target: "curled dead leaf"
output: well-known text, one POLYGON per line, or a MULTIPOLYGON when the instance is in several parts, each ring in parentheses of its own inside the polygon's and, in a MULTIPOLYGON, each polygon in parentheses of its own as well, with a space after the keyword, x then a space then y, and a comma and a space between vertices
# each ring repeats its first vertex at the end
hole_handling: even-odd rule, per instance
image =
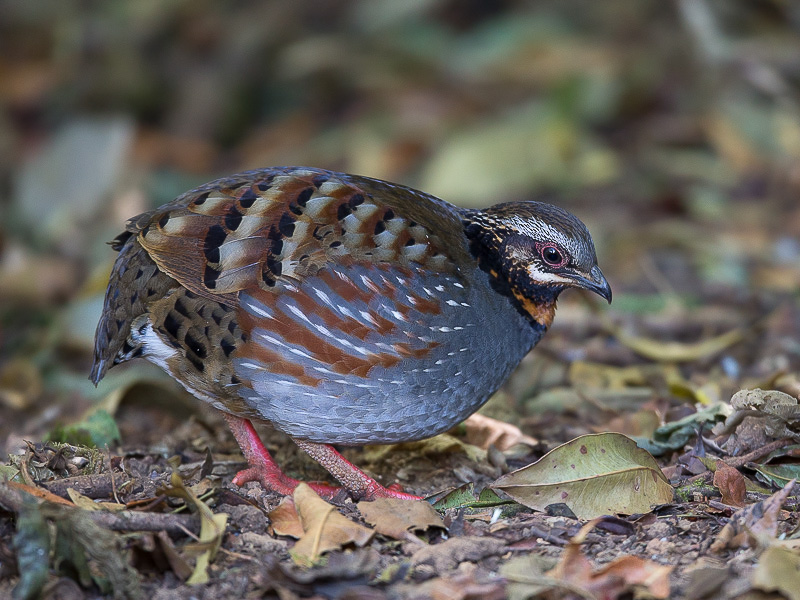
POLYGON ((536 439, 526 435, 516 426, 475 412, 463 422, 466 432, 466 441, 485 450, 493 445, 502 452, 517 444, 525 444, 533 447, 538 443, 536 439))
POLYGON ((293 497, 285 496, 278 506, 267 514, 271 523, 270 528, 270 534, 292 537, 298 539, 302 537, 304 533, 303 527, 295 507, 293 497))
POLYGON ((371 540, 375 531, 354 522, 340 514, 336 508, 322 499, 306 483, 300 483, 294 491, 293 499, 304 533, 292 549, 290 553, 295 562, 302 565, 310 565, 315 563, 323 553, 351 544, 361 547, 371 540))
POLYGON ((710 547, 711 552, 718 553, 728 549, 735 549, 741 547, 753 547, 760 538, 768 542, 774 539, 777 533, 779 514, 784 503, 793 490, 796 480, 791 480, 786 486, 765 500, 745 507, 736 512, 719 533, 710 547))
POLYGON ((722 496, 722 501, 731 506, 740 507, 744 506, 744 501, 746 490, 745 480, 743 475, 736 469, 728 465, 724 461, 720 460, 716 464, 716 469, 713 480, 713 485, 719 489, 722 496))
POLYGON ((187 503, 194 506, 201 519, 201 528, 198 542, 185 546, 185 551, 189 553, 198 553, 193 572, 186 583, 190 585, 207 583, 209 579, 207 570, 210 564, 214 559, 222 541, 222 537, 226 528, 228 515, 224 513, 214 513, 209 506, 202 501, 197 496, 190 488, 186 487, 183 481, 176 471, 173 471, 171 478, 171 487, 161 491, 168 495, 183 498, 187 503))

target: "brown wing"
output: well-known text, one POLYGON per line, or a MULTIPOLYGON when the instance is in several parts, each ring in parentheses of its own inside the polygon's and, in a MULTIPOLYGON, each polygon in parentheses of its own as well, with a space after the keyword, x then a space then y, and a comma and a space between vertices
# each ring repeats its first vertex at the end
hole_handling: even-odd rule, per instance
POLYGON ((161 270, 195 293, 234 306, 239 290, 251 288, 276 291, 284 285, 316 273, 331 260, 344 265, 353 262, 388 262, 400 266, 418 265, 434 272, 453 273, 453 260, 467 251, 460 237, 460 216, 455 208, 441 201, 408 188, 370 179, 306 168, 277 168, 248 172, 216 181, 185 194, 169 204, 131 220, 128 227, 161 270))

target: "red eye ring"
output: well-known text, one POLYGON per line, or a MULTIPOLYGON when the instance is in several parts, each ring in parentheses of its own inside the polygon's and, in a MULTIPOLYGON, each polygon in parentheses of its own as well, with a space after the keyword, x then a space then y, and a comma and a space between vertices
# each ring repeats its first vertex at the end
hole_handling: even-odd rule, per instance
POLYGON ((548 266, 555 267, 560 267, 565 265, 567 261, 565 255, 558 247, 553 244, 537 244, 539 253, 543 260, 548 266))

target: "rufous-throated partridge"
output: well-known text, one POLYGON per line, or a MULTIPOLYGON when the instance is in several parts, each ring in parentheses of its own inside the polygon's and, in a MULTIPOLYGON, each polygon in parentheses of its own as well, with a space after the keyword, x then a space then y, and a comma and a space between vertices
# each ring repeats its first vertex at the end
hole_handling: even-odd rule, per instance
MULTIPOLYGON (((551 325, 559 293, 569 287, 585 288, 611 301, 611 289, 597 265, 592 238, 583 223, 560 207, 532 201, 503 203, 481 210, 463 209, 411 188, 370 178, 304 167, 280 167, 244 172, 207 183, 154 210, 132 218, 112 244, 119 254, 114 264, 97 333, 91 379, 97 384, 110 366, 141 356, 160 366, 194 395, 222 411, 250 466, 233 479, 239 485, 254 479, 279 494, 289 494, 298 482, 283 474, 259 439, 249 420, 266 421, 285 433, 335 477, 353 497, 369 499, 384 496, 416 498, 390 487, 385 488, 345 459, 331 445, 385 444, 428 438, 454 427, 486 402, 551 325)), ((332 497, 340 489, 326 484, 311 484, 323 496, 332 497)))

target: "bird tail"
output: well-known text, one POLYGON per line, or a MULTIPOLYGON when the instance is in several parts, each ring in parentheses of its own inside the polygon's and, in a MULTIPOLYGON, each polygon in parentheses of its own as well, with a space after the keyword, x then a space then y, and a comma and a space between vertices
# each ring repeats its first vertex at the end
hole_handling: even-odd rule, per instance
POLYGON ((102 314, 95 333, 94 358, 90 379, 96 386, 110 367, 135 354, 128 341, 132 322, 137 317, 147 312, 142 297, 146 294, 147 282, 159 273, 158 268, 130 231, 126 231, 118 236, 111 244, 119 253, 112 270, 104 302, 102 314))

